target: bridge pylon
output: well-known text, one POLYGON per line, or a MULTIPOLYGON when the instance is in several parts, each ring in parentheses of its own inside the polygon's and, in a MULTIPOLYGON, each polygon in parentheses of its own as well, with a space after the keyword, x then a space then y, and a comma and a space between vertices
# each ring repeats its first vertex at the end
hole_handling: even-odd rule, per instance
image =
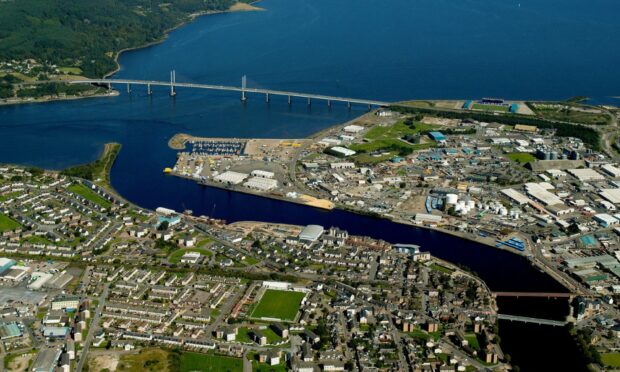
POLYGON ((176 81, 176 74, 175 70, 172 70, 170 74, 170 96, 173 97, 176 95, 174 85, 176 81))
POLYGON ((244 75, 242 76, 241 97, 241 101, 245 102, 247 100, 246 93, 246 87, 247 79, 246 75, 244 75))

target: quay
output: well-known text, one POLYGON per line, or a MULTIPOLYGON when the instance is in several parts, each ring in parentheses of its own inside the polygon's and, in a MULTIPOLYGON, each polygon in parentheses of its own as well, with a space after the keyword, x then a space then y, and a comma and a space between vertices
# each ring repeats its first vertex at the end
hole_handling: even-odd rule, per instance
POLYGON ((176 73, 172 70, 169 81, 142 80, 126 79, 88 79, 71 81, 70 84, 90 84, 105 85, 110 89, 112 84, 123 85, 127 85, 127 92, 131 94, 131 90, 132 85, 139 85, 146 86, 148 95, 152 95, 152 86, 161 86, 169 88, 171 96, 176 96, 176 87, 185 88, 204 89, 211 90, 237 92, 241 93, 241 101, 247 101, 246 93, 265 94, 266 103, 270 101, 270 96, 284 96, 288 98, 288 104, 292 104, 292 97, 306 99, 309 106, 313 100, 321 100, 326 102, 331 107, 332 102, 345 102, 349 108, 353 104, 367 105, 370 109, 373 106, 385 107, 391 104, 387 102, 375 100, 342 97, 317 94, 257 88, 248 88, 246 85, 246 76, 242 77, 242 84, 240 87, 232 86, 191 83, 184 83, 176 82, 176 73))

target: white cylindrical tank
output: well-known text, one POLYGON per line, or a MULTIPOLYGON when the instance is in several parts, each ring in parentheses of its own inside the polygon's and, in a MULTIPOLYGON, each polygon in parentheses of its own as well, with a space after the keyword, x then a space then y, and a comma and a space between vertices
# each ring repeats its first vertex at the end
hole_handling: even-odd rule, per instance
POLYGON ((500 207, 499 214, 502 216, 506 216, 508 213, 507 209, 502 207, 501 209, 500 207))
POLYGON ((468 200, 466 204, 469 209, 471 210, 471 209, 475 208, 475 202, 472 200, 468 200))
POLYGON ((458 195, 454 194, 447 194, 446 197, 446 203, 449 204, 456 204, 458 201, 458 195))

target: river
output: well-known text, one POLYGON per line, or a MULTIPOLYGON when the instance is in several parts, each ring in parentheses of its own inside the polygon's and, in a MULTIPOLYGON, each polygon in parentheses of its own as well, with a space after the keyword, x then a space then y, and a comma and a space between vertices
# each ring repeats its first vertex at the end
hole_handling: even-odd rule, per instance
MULTIPOLYGON (((266 0, 258 4, 267 10, 259 12, 221 14, 203 17, 175 31, 161 44, 123 54, 120 59, 121 69, 115 76, 125 78, 167 80, 171 69, 177 71, 177 81, 237 85, 246 73, 249 86, 383 100, 399 100, 419 98, 474 98, 492 96, 519 99, 562 99, 583 94, 600 103, 619 103, 610 96, 618 95, 620 48, 619 2, 608 0, 579 1, 489 0, 356 0, 266 0)), ((167 148, 167 140, 176 133, 184 132, 202 136, 243 137, 300 137, 359 116, 366 108, 334 104, 331 109, 317 101, 310 108, 301 100, 288 107, 284 98, 274 97, 268 105, 261 96, 251 96, 246 106, 241 105, 236 94, 179 89, 175 100, 161 87, 150 97, 137 86, 131 94, 123 93, 118 97, 6 107, 0 107, 1 162, 34 165, 56 169, 96 159, 105 142, 116 141, 124 145, 112 172, 112 185, 128 200, 148 208, 164 206, 180 210, 187 209, 232 221, 253 220, 336 225, 355 233, 370 235, 393 242, 415 243, 447 260, 469 266, 495 290, 560 291, 559 285, 518 256, 438 233, 339 211, 328 212, 272 200, 199 186, 190 181, 163 176, 162 169, 175 163, 175 152, 167 148)), ((583 365, 576 355, 575 348, 564 330, 501 322, 502 346, 524 370, 577 370, 583 365)), ((566 304, 540 300, 518 303, 500 301, 501 311, 558 318, 566 313, 566 304)))

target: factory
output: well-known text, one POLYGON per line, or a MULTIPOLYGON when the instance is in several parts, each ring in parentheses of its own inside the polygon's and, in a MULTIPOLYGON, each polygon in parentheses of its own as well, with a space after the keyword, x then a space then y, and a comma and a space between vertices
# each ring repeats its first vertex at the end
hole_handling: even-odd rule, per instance
POLYGON ((227 171, 214 177, 214 181, 230 185, 237 185, 242 183, 248 176, 248 174, 241 173, 232 171, 227 171))

